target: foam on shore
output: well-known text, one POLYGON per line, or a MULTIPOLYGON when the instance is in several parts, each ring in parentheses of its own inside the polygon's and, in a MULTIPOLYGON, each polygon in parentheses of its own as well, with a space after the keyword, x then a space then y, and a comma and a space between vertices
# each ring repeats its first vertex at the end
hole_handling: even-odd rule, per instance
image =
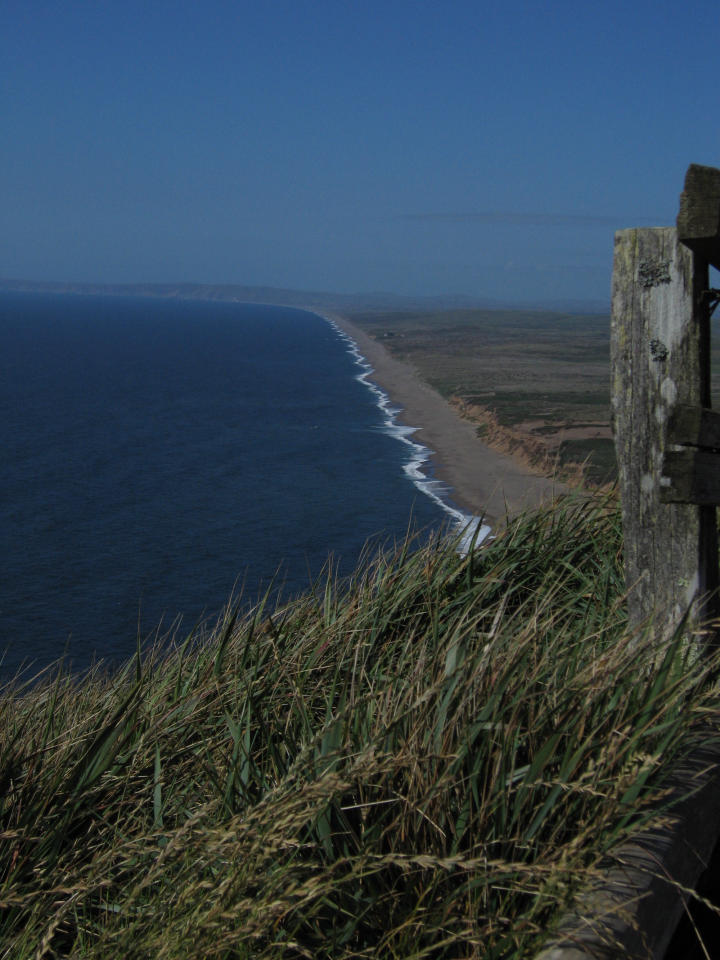
POLYGON ((450 491, 446 484, 425 474, 423 467, 431 461, 432 451, 411 437, 420 427, 402 425, 396 421, 403 408, 393 405, 389 395, 370 379, 375 369, 362 354, 355 340, 338 325, 331 317, 323 316, 337 334, 346 344, 360 370, 355 378, 369 389, 383 415, 383 431, 408 446, 408 459, 403 468, 406 476, 420 492, 429 497, 451 518, 454 527, 460 537, 459 548, 462 552, 467 552, 473 544, 481 543, 491 532, 491 527, 478 517, 459 509, 449 501, 450 491))

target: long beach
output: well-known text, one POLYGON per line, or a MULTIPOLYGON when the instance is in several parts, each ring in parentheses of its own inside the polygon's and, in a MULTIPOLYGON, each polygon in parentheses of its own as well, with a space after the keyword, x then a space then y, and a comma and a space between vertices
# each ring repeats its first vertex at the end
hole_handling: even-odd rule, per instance
POLYGON ((434 474, 451 488, 451 498, 459 507, 494 524, 525 509, 531 509, 549 501, 567 489, 563 484, 536 474, 510 456, 493 450, 479 439, 473 424, 461 418, 442 396, 421 379, 411 365, 393 358, 383 346, 346 318, 335 313, 326 315, 357 344, 359 351, 373 367, 371 379, 389 395, 393 403, 403 409, 397 419, 406 425, 416 427, 415 438, 431 450, 434 474))

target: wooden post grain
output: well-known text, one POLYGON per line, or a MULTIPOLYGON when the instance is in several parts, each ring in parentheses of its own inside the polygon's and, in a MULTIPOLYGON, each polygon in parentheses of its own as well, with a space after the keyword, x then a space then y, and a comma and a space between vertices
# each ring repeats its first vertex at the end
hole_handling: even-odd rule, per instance
POLYGON ((717 533, 714 506, 662 502, 661 487, 664 456, 671 445, 667 438, 667 427, 678 406, 709 407, 709 312, 707 307, 708 261, 679 242, 676 228, 624 229, 616 233, 612 301, 611 344, 612 408, 622 505, 629 612, 633 625, 652 617, 660 628, 674 629, 689 608, 695 618, 704 618, 713 612, 706 598, 717 586, 717 533))

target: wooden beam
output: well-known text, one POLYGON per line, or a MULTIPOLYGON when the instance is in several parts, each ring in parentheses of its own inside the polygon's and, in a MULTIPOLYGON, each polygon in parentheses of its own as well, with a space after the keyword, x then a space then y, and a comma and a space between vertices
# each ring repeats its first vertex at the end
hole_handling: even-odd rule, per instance
POLYGON ((678 240, 720 270, 720 169, 691 163, 687 171, 683 192, 680 197, 680 207, 677 219, 678 240))

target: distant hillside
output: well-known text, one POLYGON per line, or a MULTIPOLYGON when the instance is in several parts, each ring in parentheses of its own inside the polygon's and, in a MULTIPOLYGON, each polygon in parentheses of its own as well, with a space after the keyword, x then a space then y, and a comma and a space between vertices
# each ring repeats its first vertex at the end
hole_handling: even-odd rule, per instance
POLYGON ((169 283, 114 284, 61 281, 38 281, 6 279, 0 281, 0 291, 62 293, 82 295, 140 296, 165 298, 219 300, 297 306, 309 309, 344 311, 467 309, 528 309, 590 313, 609 313, 609 302, 568 300, 534 302, 497 300, 452 294, 437 296, 407 296, 385 292, 342 294, 338 293, 231 284, 169 283))

